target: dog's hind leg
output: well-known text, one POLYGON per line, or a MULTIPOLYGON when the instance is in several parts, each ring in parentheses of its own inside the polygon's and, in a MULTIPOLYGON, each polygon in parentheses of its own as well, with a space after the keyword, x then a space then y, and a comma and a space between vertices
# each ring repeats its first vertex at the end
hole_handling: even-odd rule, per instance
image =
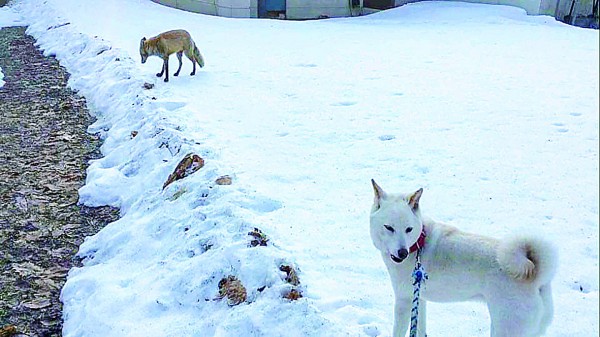
POLYGON ((552 320, 554 311, 553 306, 553 302, 551 286, 549 283, 540 287, 539 291, 543 305, 543 312, 541 320, 539 326, 538 335, 536 336, 541 336, 545 334, 546 330, 550 324, 552 320))
POLYGON ((489 312, 491 319, 491 337, 537 337, 540 323, 544 311, 542 300, 536 289, 535 292, 527 291, 520 294, 514 293, 507 297, 504 293, 502 298, 487 299, 489 312))
POLYGON ((394 316, 393 337, 404 337, 408 328, 410 324, 410 318, 412 299, 408 298, 396 298, 395 305, 394 316))

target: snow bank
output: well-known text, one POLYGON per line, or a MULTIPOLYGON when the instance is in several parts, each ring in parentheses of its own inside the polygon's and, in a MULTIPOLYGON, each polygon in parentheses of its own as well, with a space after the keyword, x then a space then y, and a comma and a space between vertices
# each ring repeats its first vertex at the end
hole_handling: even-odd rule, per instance
POLYGON ((122 217, 82 244, 78 255, 85 258, 84 267, 72 269, 63 290, 65 336, 207 336, 239 336, 248 335, 280 336, 292 331, 298 335, 340 335, 304 298, 294 302, 281 298, 293 287, 284 280, 286 274, 279 269, 282 264, 295 266, 293 256, 282 247, 276 247, 277 237, 271 237, 268 247, 249 247, 251 238, 248 234, 254 227, 263 228, 262 223, 254 223, 255 214, 280 208, 279 203, 238 187, 215 185, 215 179, 224 174, 236 174, 220 166, 218 153, 203 144, 210 133, 200 128, 192 135, 180 132, 180 122, 168 114, 174 110, 179 115, 191 114, 185 107, 157 102, 143 89, 144 79, 137 70, 131 57, 100 38, 87 36, 76 31, 70 22, 47 6, 34 1, 23 1, 17 6, 20 12, 25 13, 30 24, 27 33, 33 35, 46 55, 55 55, 71 74, 69 85, 86 98, 91 111, 98 119, 90 128, 90 132, 99 134, 104 140, 102 151, 105 157, 91 162, 85 186, 80 190, 80 202, 89 206, 108 205, 120 207, 122 217), (218 281, 231 274, 242 281, 248 292, 248 303, 232 308, 218 298, 218 281), (161 185, 186 153, 197 153, 205 159, 206 165, 198 172, 163 189, 161 185))
POLYGON ((20 14, 11 7, 7 6, 3 6, 5 7, 0 7, 0 28, 5 27, 20 26, 25 24, 20 14))

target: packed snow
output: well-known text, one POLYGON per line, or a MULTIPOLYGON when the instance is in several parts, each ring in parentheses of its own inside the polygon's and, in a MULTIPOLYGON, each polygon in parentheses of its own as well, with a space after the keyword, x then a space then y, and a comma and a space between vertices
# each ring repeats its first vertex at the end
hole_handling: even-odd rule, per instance
MULTIPOLYGON (((72 75, 68 84, 84 96, 97 120, 88 130, 103 137, 103 158, 90 163, 85 186, 80 189, 80 203, 91 206, 108 205, 120 207, 122 217, 82 244, 78 254, 86 259, 83 267, 71 270, 62 292, 65 336, 391 336, 393 293, 385 267, 369 236, 368 216, 373 196, 370 179, 374 178, 385 190, 408 192, 424 187, 421 207, 425 215, 472 232, 498 237, 521 231, 543 236, 559 246, 561 263, 553 284, 556 316, 547 336, 598 336, 599 120, 599 32, 568 26, 546 16, 527 16, 524 10, 512 7, 451 2, 421 2, 367 16, 311 21, 233 19, 195 14, 164 7, 147 0, 15 0, 9 5, 22 16, 45 55, 55 55, 72 75), (156 77, 162 62, 155 56, 140 64, 139 39, 177 28, 189 30, 205 59, 206 66, 190 77, 191 64, 186 58, 179 78, 172 76, 178 61, 172 56, 170 83, 156 77), (233 307, 218 298, 218 282, 229 275, 237 277, 248 290, 247 302, 233 307), (167 177, 188 152, 204 157, 205 166, 195 173, 162 189, 167 177), (292 288, 279 268, 283 263, 297 268, 303 297, 293 302, 281 297, 292 288), (268 246, 248 247, 254 226, 269 236, 268 246), (216 177, 231 175, 232 185, 215 185, 216 177), (154 84, 154 89, 143 89, 146 82, 154 84)), ((489 336, 489 316, 483 303, 430 303, 427 322, 428 336, 489 336)))

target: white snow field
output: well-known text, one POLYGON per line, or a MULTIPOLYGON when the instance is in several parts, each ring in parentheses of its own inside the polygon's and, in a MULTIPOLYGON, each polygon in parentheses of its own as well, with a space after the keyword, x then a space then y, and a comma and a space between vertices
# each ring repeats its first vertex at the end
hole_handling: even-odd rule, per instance
MULTIPOLYGON (((599 32, 568 26, 545 16, 527 16, 523 10, 511 7, 450 2, 421 2, 363 17, 307 21, 234 19, 194 14, 163 7, 148 0, 15 0, 10 5, 29 25, 28 31, 47 55, 55 55, 72 75, 68 83, 86 97, 91 111, 99 120, 88 130, 105 138, 102 150, 105 157, 90 164, 86 184, 80 191, 80 204, 120 206, 123 217, 84 242, 78 254, 86 259, 83 267, 71 270, 61 295, 64 306, 64 336, 391 336, 393 294, 385 267, 369 236, 368 217, 373 196, 370 181, 373 177, 385 190, 409 192, 424 187, 421 205, 424 214, 468 231, 498 237, 524 231, 550 239, 560 250, 560 267, 553 283, 555 317, 547 336, 598 336, 599 128, 599 32), (141 64, 138 50, 140 38, 179 28, 190 31, 207 64, 190 77, 191 64, 186 58, 179 78, 172 75, 178 61, 172 56, 170 83, 156 77, 162 62, 156 56, 141 64), (231 307, 217 297, 219 279, 234 274, 249 291, 246 303, 231 307), (199 171, 162 189, 163 184, 180 160, 191 151, 203 157, 207 164, 199 171), (303 297, 295 302, 281 298, 290 288, 278 266, 289 263, 298 269, 303 297), (270 239, 267 247, 248 247, 250 229, 259 227, 270 239), (228 174, 234 179, 231 186, 215 185, 215 178, 228 174), (143 89, 144 82, 155 84, 152 90, 143 89)), ((483 303, 430 303, 427 323, 429 336, 489 336, 489 316, 483 303)))

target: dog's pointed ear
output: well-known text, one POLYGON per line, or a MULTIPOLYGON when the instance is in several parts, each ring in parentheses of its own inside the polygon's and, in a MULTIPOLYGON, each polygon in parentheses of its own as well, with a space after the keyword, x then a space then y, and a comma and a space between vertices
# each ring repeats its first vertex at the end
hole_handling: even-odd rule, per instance
POLYGON ((386 194, 383 190, 374 180, 375 179, 371 179, 372 185, 374 189, 374 203, 377 207, 378 209, 380 206, 380 201, 386 197, 386 194))
POLYGON ((423 192, 423 190, 421 187, 420 189, 416 191, 416 192, 409 196, 408 203, 412 210, 415 211, 418 209, 419 205, 419 201, 421 196, 423 192))

